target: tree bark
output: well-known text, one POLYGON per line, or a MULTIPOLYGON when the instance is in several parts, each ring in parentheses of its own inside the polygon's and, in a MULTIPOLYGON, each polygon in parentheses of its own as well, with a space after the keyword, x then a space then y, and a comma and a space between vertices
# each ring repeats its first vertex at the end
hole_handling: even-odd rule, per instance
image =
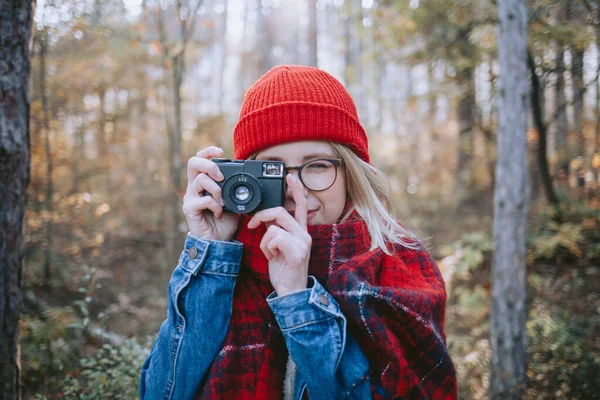
POLYGON ((344 65, 343 84, 350 90, 351 79, 350 74, 350 68, 352 61, 352 53, 351 49, 352 43, 351 38, 352 30, 351 13, 352 11, 350 1, 345 1, 344 6, 344 11, 345 19, 343 23, 343 31, 344 45, 343 49, 344 65))
POLYGON ((182 190, 181 175, 182 164, 181 157, 182 128, 181 93, 181 89, 185 68, 183 51, 173 56, 172 61, 173 95, 173 105, 174 109, 172 139, 171 158, 171 177, 173 185, 171 202, 172 210, 172 222, 173 224, 172 231, 174 233, 173 242, 174 249, 177 244, 179 239, 178 235, 180 230, 179 226, 181 222, 180 190, 182 190))
POLYGON ((527 57, 527 61, 531 79, 531 96, 532 112, 534 123, 538 132, 538 137, 537 158, 542 182, 547 201, 554 206, 557 211, 559 210, 559 200, 554 190, 551 176, 549 170, 549 166, 547 158, 547 144, 546 140, 547 134, 547 130, 543 120, 542 104, 539 94, 541 90, 540 85, 539 78, 536 73, 535 68, 535 64, 532 53, 528 52, 527 57))
POLYGON ((376 23, 376 14, 372 9, 370 13, 373 20, 373 25, 371 28, 371 38, 373 50, 374 72, 374 79, 373 86, 377 88, 376 93, 377 110, 376 117, 375 132, 382 133, 383 129, 384 119, 386 114, 386 91, 387 87, 386 62, 384 58, 385 49, 380 37, 383 37, 383 33, 380 32, 376 23))
POLYGON ((463 88, 463 93, 459 99, 458 108, 459 132, 458 143, 457 186, 456 190, 461 199, 464 193, 472 186, 472 163, 474 148, 474 134, 473 136, 474 124, 475 96, 472 84, 472 70, 470 70, 464 75, 463 88))
POLYGON ((296 64, 297 65, 301 64, 301 56, 300 52, 301 38, 301 2, 294 2, 294 7, 292 11, 296 17, 292 20, 294 25, 289 28, 293 30, 293 35, 290 41, 288 46, 288 50, 291 54, 290 59, 292 64, 296 64))
MULTIPOLYGON (((497 137, 496 139, 497 132, 494 132, 493 123, 492 121, 496 120, 497 108, 492 106, 489 117, 488 126, 483 127, 482 131, 484 135, 485 152, 487 161, 487 167, 490 177, 490 192, 493 193, 495 189, 495 167, 497 154, 497 137)), ((497 96, 497 78, 494 72, 494 63, 498 62, 495 60, 490 60, 488 64, 488 69, 489 79, 491 83, 491 89, 490 98, 494 100, 497 96)))
POLYGON ((106 116, 105 107, 105 101, 106 89, 102 83, 98 90, 99 103, 98 114, 98 127, 96 140, 97 148, 97 159, 100 165, 104 166, 105 159, 107 151, 106 136, 105 129, 107 120, 106 116))
POLYGON ((44 145, 46 161, 46 193, 44 207, 48 217, 46 223, 43 276, 42 279, 43 285, 48 288, 51 275, 51 259, 53 243, 53 225, 51 216, 53 211, 53 204, 52 200, 54 192, 53 182, 52 178, 53 172, 53 166, 52 151, 50 137, 50 128, 48 103, 46 93, 46 59, 48 43, 48 32, 45 30, 39 34, 40 58, 40 94, 42 105, 42 115, 44 134, 44 145))
POLYGON ((75 138, 73 158, 72 168, 73 172, 72 177, 73 180, 71 194, 78 193, 81 189, 82 177, 82 170, 81 166, 85 164, 85 138, 86 124, 82 118, 81 124, 77 129, 75 133, 75 138))
POLYGON ((0 200, 0 270, 0 359, 0 400, 20 399, 19 377, 20 373, 19 321, 22 307, 22 234, 26 200, 26 192, 30 177, 30 147, 29 124, 30 109, 28 84, 30 69, 30 47, 31 25, 35 2, 22 0, 14 0, 9 2, 0 2, 0 61, 0 112, 0 200))
POLYGON ((259 76, 261 76, 273 67, 273 59, 271 55, 273 48, 273 36, 271 24, 269 22, 269 16, 272 14, 265 16, 261 0, 256 0, 257 8, 257 31, 259 39, 258 45, 259 49, 258 53, 260 57, 260 61, 259 63, 260 67, 259 76))
POLYGON ((344 22, 344 36, 345 40, 344 47, 344 83, 357 105, 359 116, 364 118, 365 112, 365 96, 363 96, 363 89, 362 85, 363 79, 363 73, 361 56, 362 52, 362 26, 363 12, 361 2, 356 0, 348 0, 344 3, 346 19, 344 22))
MULTIPOLYGON (((538 129, 538 137, 527 141, 528 149, 528 158, 529 180, 530 193, 529 200, 530 204, 534 203, 538 200, 540 193, 540 189, 543 185, 542 171, 544 167, 548 170, 548 165, 546 153, 548 148, 547 141, 548 136, 547 132, 548 130, 546 126, 542 124, 541 135, 538 129), (545 166, 540 166, 541 162, 536 162, 542 150, 544 153, 544 158, 545 166), (529 162, 531 156, 534 162, 529 162)), ((544 122, 545 116, 545 106, 546 102, 545 89, 543 82, 538 79, 536 82, 531 84, 531 91, 530 96, 533 111, 539 113, 539 120, 544 122)), ((544 64, 544 58, 542 53, 542 64, 544 64)), ((528 54, 528 63, 534 59, 529 60, 529 51, 528 54)), ((551 179, 549 173, 547 178, 551 179)), ((530 74, 532 79, 535 77, 530 74)), ((533 117, 537 119, 538 115, 533 117)), ((553 183, 550 179, 550 185, 553 183)))
MULTIPOLYGON (((595 169, 591 168, 593 155, 599 150, 600 136, 600 76, 597 76, 596 85, 596 115, 595 130, 593 138, 593 145, 591 151, 591 155, 588 161, 589 169, 593 171, 594 183, 594 187, 598 186, 599 176, 599 169, 595 169)), ((600 50, 600 5, 597 5, 596 10, 595 26, 596 48, 600 50)), ((600 66, 600 51, 597 51, 597 65, 600 66)))
POLYGON ((573 91, 574 95, 573 102, 573 129, 577 136, 577 156, 583 156, 585 152, 585 142, 582 123, 584 104, 585 84, 583 79, 584 57, 584 52, 574 47, 571 47, 572 59, 571 70, 571 74, 573 82, 573 91))
POLYGON ((566 107, 565 84, 564 75, 565 68, 564 59, 564 46, 561 44, 557 44, 556 65, 555 103, 557 119, 556 123, 555 140, 553 151, 560 156, 563 155, 566 148, 566 138, 568 129, 568 125, 566 107))
MULTIPOLYGON (((556 81, 554 90, 555 94, 554 98, 555 102, 554 106, 556 115, 556 128, 554 132, 554 139, 552 148, 550 149, 551 154, 558 154, 558 165, 566 157, 567 143, 568 122, 567 113, 567 103, 565 89, 565 79, 564 75, 565 69, 564 53, 565 47, 562 41, 556 41, 556 50, 555 67, 556 81)), ((556 18, 557 24, 564 23, 567 16, 567 11, 566 2, 558 2, 556 5, 556 18)))
POLYGON ((248 63, 249 59, 250 60, 248 48, 248 38, 250 30, 249 27, 249 19, 248 17, 250 5, 250 0, 245 1, 242 23, 243 23, 242 50, 242 55, 238 77, 239 81, 239 86, 240 92, 239 99, 236 104, 240 106, 244 98, 246 89, 250 80, 250 69, 248 63))
POLYGON ((225 88, 225 82, 224 84, 226 66, 227 58, 227 30, 228 8, 228 0, 223 0, 224 4, 224 9, 222 17, 220 37, 220 52, 219 67, 219 81, 218 112, 223 115, 226 112, 224 108, 225 88))
POLYGON ((428 79, 428 116, 429 122, 431 126, 435 126, 435 122, 437 114, 438 109, 437 105, 438 95, 438 83, 434 74, 435 67, 437 61, 433 60, 428 63, 427 67, 428 79))
MULTIPOLYGON (((456 184, 456 191, 459 201, 463 201, 465 196, 473 184, 473 169, 474 145, 474 135, 476 100, 474 86, 474 66, 466 65, 459 69, 458 76, 459 84, 462 90, 459 100, 457 113, 459 123, 457 175, 456 184)), ((462 47, 464 52, 461 57, 468 57, 472 55, 472 50, 468 44, 462 47)), ((460 36, 465 42, 469 41, 469 30, 462 30, 460 36)))
POLYGON ((490 328, 492 355, 492 370, 490 393, 491 399, 520 399, 524 391, 527 367, 526 353, 527 345, 526 318, 526 251, 528 204, 529 193, 526 143, 528 100, 527 54, 527 8, 525 0, 504 0, 498 3, 498 18, 497 31, 499 71, 498 122, 498 157, 496 167, 496 185, 494 195, 494 233, 495 247, 492 264, 492 279, 493 285, 490 328))
MULTIPOLYGON (((576 156, 584 156, 585 150, 585 139, 583 133, 582 121, 583 115, 584 104, 585 84, 583 79, 584 61, 584 50, 576 45, 570 46, 571 56, 571 72, 573 91, 573 130, 577 136, 576 156)), ((572 23, 583 23, 582 11, 578 4, 573 0, 569 0, 567 6, 567 19, 572 23)))

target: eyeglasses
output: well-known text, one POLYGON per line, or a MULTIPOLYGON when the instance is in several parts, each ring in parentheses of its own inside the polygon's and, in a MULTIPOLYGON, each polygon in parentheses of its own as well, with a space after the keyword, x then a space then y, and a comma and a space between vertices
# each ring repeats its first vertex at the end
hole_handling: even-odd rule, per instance
POLYGON ((286 167, 286 173, 292 170, 296 170, 300 180, 306 188, 312 191, 324 191, 331 187, 335 182, 337 178, 337 169, 343 162, 339 159, 314 159, 300 166, 294 167, 286 167))

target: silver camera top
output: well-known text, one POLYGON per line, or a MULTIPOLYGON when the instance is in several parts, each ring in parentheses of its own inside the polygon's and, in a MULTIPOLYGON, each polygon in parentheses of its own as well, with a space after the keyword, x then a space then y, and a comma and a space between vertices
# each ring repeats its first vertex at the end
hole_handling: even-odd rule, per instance
POLYGON ((284 168, 282 164, 278 163, 264 163, 263 166, 263 176, 270 177, 283 177, 284 172, 284 168))

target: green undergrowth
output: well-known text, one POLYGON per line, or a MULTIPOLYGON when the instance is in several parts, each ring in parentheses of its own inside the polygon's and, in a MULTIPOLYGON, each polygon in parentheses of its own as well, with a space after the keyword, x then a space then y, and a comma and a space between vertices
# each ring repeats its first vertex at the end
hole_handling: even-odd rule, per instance
POLYGON ((124 338, 102 330, 103 312, 92 315, 90 307, 94 300, 95 293, 90 284, 94 282, 95 269, 82 265, 84 274, 79 292, 81 296, 67 306, 49 307, 37 312, 24 315, 21 321, 21 339, 23 398, 36 400, 67 399, 87 400, 100 399, 133 400, 138 398, 138 385, 141 366, 148 355, 153 338, 149 337, 142 341, 136 337, 124 338))
MULTIPOLYGON (((577 203, 564 205, 562 223, 557 223, 551 210, 546 210, 530 220, 528 245, 528 377, 526 399, 595 399, 600 390, 600 297, 598 290, 600 267, 600 216, 597 210, 589 210, 577 203)), ((458 373, 460 398, 468 399, 488 399, 491 352, 489 338, 489 314, 491 298, 490 274, 493 245, 491 234, 487 232, 468 233, 443 250, 442 266, 453 269, 452 280, 448 282, 449 294, 446 323, 448 343, 458 373)))

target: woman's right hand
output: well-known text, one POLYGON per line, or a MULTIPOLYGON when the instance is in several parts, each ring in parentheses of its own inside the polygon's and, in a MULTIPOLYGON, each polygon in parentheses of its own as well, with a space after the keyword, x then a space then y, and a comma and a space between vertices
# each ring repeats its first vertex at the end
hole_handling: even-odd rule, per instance
POLYGON ((237 229, 240 216, 233 213, 224 213, 220 186, 216 183, 224 178, 217 165, 210 159, 222 156, 223 150, 217 147, 211 146, 198 152, 195 157, 190 158, 187 165, 187 171, 188 183, 186 193, 183 199, 183 210, 191 234, 202 239, 230 241, 237 229), (202 195, 204 189, 213 196, 202 195))

